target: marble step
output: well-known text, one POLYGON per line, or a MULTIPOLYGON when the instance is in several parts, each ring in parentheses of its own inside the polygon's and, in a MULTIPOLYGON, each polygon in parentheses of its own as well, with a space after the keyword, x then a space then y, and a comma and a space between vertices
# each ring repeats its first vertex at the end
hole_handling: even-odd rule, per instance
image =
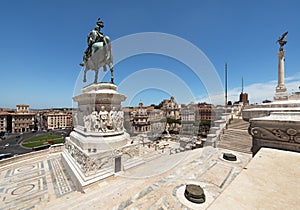
POLYGON ((252 138, 249 134, 241 133, 225 133, 220 136, 223 136, 225 138, 229 137, 234 138, 239 138, 248 139, 252 139, 252 138))
POLYGON ((150 161, 158 158, 162 156, 162 154, 154 152, 152 153, 150 153, 143 157, 143 159, 145 162, 149 162, 150 161))
POLYGON ((227 137, 225 138, 220 138, 220 142, 219 140, 220 144, 222 142, 226 143, 224 142, 228 142, 229 144, 234 143, 248 145, 252 145, 252 140, 250 139, 246 139, 242 137, 240 138, 227 137))
POLYGON ((244 153, 251 154, 251 147, 249 148, 248 146, 247 148, 235 147, 231 145, 230 146, 226 145, 221 145, 223 146, 218 146, 218 148, 221 148, 230 150, 244 153))
POLYGON ((141 158, 134 158, 127 160, 124 164, 124 170, 128 170, 129 169, 145 163, 147 161, 145 161, 141 158))
POLYGON ((247 138, 244 137, 246 136, 221 136, 220 141, 225 141, 232 142, 236 141, 237 142, 242 142, 246 143, 247 141, 247 144, 252 144, 252 140, 251 140, 252 138, 245 137, 247 138))
POLYGON ((220 143, 219 142, 218 147, 223 147, 224 146, 229 147, 230 146, 239 148, 237 147, 239 147, 243 149, 251 148, 252 145, 245 144, 235 143, 230 143, 224 142, 226 143, 220 143))

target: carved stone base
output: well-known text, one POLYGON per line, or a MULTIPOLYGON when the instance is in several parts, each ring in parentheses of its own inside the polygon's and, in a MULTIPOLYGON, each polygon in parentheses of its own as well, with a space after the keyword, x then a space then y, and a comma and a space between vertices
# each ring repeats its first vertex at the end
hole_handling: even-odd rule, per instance
POLYGON ((252 152, 254 156, 261 147, 273 148, 286 150, 300 152, 300 112, 274 112, 269 116, 259 118, 255 118, 250 120, 250 126, 249 130, 252 137, 252 152))
POLYGON ((62 155, 63 163, 77 187, 77 190, 82 191, 89 185, 123 170, 123 162, 135 156, 137 150, 130 143, 130 136, 125 132, 123 124, 124 120, 124 114, 121 108, 121 102, 125 100, 126 96, 117 92, 117 86, 110 83, 98 83, 89 85, 83 88, 81 94, 73 97, 74 102, 78 103, 78 107, 74 111, 74 130, 66 140, 65 146, 66 148, 62 155))
MULTIPOLYGON (((114 148, 110 147, 105 150, 89 149, 83 149, 77 145, 79 143, 74 141, 67 137, 65 145, 65 150, 62 154, 62 161, 76 187, 78 191, 83 191, 90 185, 108 177, 113 176, 117 173, 123 171, 125 167, 126 162, 133 160, 140 157, 140 143, 133 144, 128 140, 127 144, 120 146, 122 147, 114 148)), ((136 166, 139 164, 144 163, 140 161, 136 166)))
POLYGON ((83 150, 77 145, 69 138, 66 137, 65 150, 62 154, 62 160, 64 165, 71 177, 76 186, 78 191, 84 191, 85 187, 100 180, 114 175, 115 171, 114 170, 114 166, 116 158, 118 158, 122 155, 117 151, 111 150, 102 151, 98 152, 93 150, 83 150))
POLYGON ((62 162, 67 171, 71 178, 75 186, 77 191, 84 192, 85 188, 88 186, 101 180, 109 177, 114 175, 114 172, 112 167, 99 170, 98 169, 98 173, 96 173, 89 175, 84 174, 84 173, 81 168, 74 160, 68 152, 64 151, 62 154, 62 162))
POLYGON ((286 90, 286 86, 283 84, 279 85, 276 88, 276 92, 274 97, 274 101, 277 101, 288 100, 288 96, 286 90))

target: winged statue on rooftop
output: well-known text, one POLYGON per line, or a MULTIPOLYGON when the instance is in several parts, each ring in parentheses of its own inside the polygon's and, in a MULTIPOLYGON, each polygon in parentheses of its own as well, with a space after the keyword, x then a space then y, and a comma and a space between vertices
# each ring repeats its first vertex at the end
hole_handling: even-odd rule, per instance
POLYGON ((279 50, 282 51, 283 51, 283 46, 288 42, 285 40, 284 39, 288 33, 288 31, 286 32, 285 33, 281 35, 281 38, 280 36, 276 43, 279 43, 280 47, 279 50))
POLYGON ((101 67, 102 67, 105 72, 107 69, 107 65, 109 66, 111 73, 111 83, 114 83, 114 78, 113 61, 111 47, 111 43, 109 37, 105 35, 101 32, 101 28, 103 28, 104 24, 102 20, 98 17, 95 28, 91 30, 87 37, 87 42, 88 46, 84 53, 83 60, 80 64, 80 66, 83 66, 84 70, 84 77, 83 82, 86 82, 86 71, 91 70, 95 71, 95 76, 94 83, 97 83, 98 77, 98 73, 101 67))

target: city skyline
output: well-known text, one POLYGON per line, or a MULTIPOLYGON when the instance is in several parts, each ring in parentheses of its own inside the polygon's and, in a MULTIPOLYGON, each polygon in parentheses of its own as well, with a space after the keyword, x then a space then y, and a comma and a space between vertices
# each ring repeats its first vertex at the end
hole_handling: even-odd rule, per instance
MULTIPOLYGON (((81 2, 73 1, 53 1, 49 2, 29 1, 12 1, 3 3, 1 10, 2 33, 0 35, 2 65, 1 69, 2 87, 0 93, 1 100, 0 107, 7 108, 15 108, 16 104, 29 104, 31 108, 72 107, 72 98, 74 94, 76 81, 80 76, 82 55, 87 46, 86 37, 89 31, 94 28, 97 18, 101 17, 105 26, 102 31, 110 37, 113 42, 125 36, 138 33, 149 32, 157 32, 174 35, 189 42, 201 50, 208 58, 216 70, 224 87, 224 65, 228 62, 228 101, 238 101, 238 96, 241 91, 241 78, 244 77, 244 91, 249 94, 250 103, 258 103, 266 99, 273 100, 277 79, 277 54, 279 46, 275 42, 282 33, 289 31, 287 38, 288 43, 284 48, 286 52, 285 82, 289 93, 298 89, 300 76, 299 71, 300 64, 297 58, 300 52, 300 42, 295 38, 300 36, 300 30, 297 26, 298 9, 300 5, 297 1, 286 1, 283 7, 280 1, 263 1, 247 2, 231 1, 227 2, 219 1, 206 2, 202 1, 192 1, 183 6, 180 2, 142 2, 134 1, 126 3, 116 1, 100 3, 96 1, 81 2)), ((174 96, 178 103, 201 102, 210 102, 204 86, 201 82, 201 78, 197 78, 182 61, 161 55, 149 54, 142 54, 137 56, 130 57, 115 65, 116 85, 123 84, 125 79, 142 70, 151 68, 156 70, 161 69, 170 72, 183 81, 191 91, 192 99, 180 98, 184 92, 174 96)), ((124 105, 137 105, 140 100, 146 105, 154 104, 169 98, 170 94, 163 90, 149 88, 131 97, 133 99, 124 105)), ((112 45, 113 54, 117 52, 112 45)), ((106 76, 103 81, 108 81, 106 76)))

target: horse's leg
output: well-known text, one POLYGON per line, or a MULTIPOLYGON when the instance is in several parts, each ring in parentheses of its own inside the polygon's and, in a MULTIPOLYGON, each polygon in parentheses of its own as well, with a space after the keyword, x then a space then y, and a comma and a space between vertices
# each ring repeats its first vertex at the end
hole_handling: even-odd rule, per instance
POLYGON ((114 72, 113 65, 110 61, 109 66, 111 73, 111 83, 114 83, 114 72))
POLYGON ((98 71, 100 70, 95 70, 95 78, 94 83, 97 83, 98 77, 98 71))
POLYGON ((85 68, 84 73, 84 77, 83 82, 86 82, 86 72, 87 72, 85 68))

